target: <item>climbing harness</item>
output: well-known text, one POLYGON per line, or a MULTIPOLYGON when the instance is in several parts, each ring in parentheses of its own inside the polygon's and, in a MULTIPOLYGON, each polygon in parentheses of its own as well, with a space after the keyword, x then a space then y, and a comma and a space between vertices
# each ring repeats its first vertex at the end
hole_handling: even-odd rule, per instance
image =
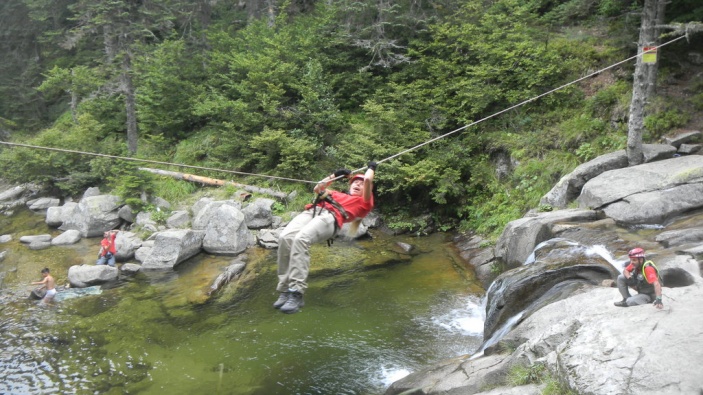
MULTIPOLYGON (((338 210, 345 220, 349 218, 348 214, 341 204, 332 198, 328 190, 324 190, 317 194, 314 199, 312 205, 313 214, 313 218, 318 214, 317 207, 320 207, 319 213, 324 209, 328 209, 322 204, 328 204, 338 210)), ((334 220, 334 227, 335 229, 334 234, 338 233, 339 227, 336 218, 334 220)), ((327 240, 328 247, 331 247, 334 241, 334 236, 327 240)))

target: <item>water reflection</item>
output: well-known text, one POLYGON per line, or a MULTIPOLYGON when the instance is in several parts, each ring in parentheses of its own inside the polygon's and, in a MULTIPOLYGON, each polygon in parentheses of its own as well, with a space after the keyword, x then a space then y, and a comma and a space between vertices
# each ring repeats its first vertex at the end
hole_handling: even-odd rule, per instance
POLYGON ((479 287, 470 274, 458 269, 458 259, 441 234, 428 238, 402 240, 418 246, 419 255, 407 257, 388 252, 395 239, 378 239, 361 243, 340 243, 312 252, 319 262, 324 254, 355 258, 342 270, 325 269, 312 276, 302 313, 291 315, 280 314, 270 306, 275 297, 275 257, 269 252, 263 253, 257 266, 237 287, 233 285, 210 299, 204 296, 215 276, 227 265, 230 258, 201 255, 168 274, 137 274, 96 295, 66 300, 46 310, 25 299, 11 301, 2 308, 0 370, 5 378, 0 385, 0 393, 180 393, 262 394, 381 394, 389 384, 411 372, 448 357, 472 353, 480 345, 483 320, 479 287))

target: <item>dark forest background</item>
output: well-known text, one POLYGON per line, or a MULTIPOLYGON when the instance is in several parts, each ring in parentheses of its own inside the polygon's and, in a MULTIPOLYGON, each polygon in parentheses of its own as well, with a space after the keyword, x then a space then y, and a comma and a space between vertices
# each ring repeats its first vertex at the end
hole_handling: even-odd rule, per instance
MULTIPOLYGON (((387 0, 329 1, 297 0, 3 0, 0 9, 0 140, 306 180, 318 180, 337 168, 359 169, 370 160, 381 160, 445 134, 636 54, 643 1, 631 0, 387 0)), ((634 60, 379 165, 376 190, 378 205, 390 227, 398 231, 464 230, 495 236, 506 223, 539 206, 539 199, 563 176, 579 164, 607 152, 625 148, 634 60)), ((82 155, 0 146, 0 175, 9 182, 39 182, 66 195, 79 195, 89 186, 101 186, 138 205, 143 191, 176 201, 198 189, 198 185, 166 180, 138 171, 135 163, 82 155)), ((700 128, 703 110, 703 39, 698 34, 660 49, 657 95, 647 106, 644 139, 647 144, 687 128, 700 128)), ((201 171, 197 174, 288 191, 297 190, 308 200, 312 185, 251 176, 239 177, 216 171, 201 171)), ((703 20, 703 5, 697 0, 672 0, 665 5, 667 25, 703 20)), ((662 43, 675 37, 663 35, 662 43)))

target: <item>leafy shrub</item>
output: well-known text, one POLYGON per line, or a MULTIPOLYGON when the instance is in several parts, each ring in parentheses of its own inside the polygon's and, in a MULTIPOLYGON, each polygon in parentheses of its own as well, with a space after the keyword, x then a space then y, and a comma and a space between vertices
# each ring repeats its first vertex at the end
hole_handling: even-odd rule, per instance
POLYGON ((658 139, 675 128, 683 126, 689 121, 690 117, 686 114, 677 109, 674 109, 661 112, 645 117, 644 124, 646 131, 645 135, 643 136, 646 140, 653 141, 658 139))

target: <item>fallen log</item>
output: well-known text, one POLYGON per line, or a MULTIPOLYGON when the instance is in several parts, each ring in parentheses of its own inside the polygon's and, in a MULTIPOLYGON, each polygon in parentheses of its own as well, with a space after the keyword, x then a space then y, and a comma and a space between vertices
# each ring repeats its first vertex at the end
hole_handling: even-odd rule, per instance
POLYGON ((151 168, 141 168, 140 166, 139 170, 147 171, 154 174, 171 177, 177 179, 209 185, 217 186, 232 185, 243 189, 248 192, 268 195, 276 198, 284 202, 291 201, 295 196, 295 192, 291 192, 290 194, 266 188, 262 188, 255 186, 227 181, 185 173, 151 168))

